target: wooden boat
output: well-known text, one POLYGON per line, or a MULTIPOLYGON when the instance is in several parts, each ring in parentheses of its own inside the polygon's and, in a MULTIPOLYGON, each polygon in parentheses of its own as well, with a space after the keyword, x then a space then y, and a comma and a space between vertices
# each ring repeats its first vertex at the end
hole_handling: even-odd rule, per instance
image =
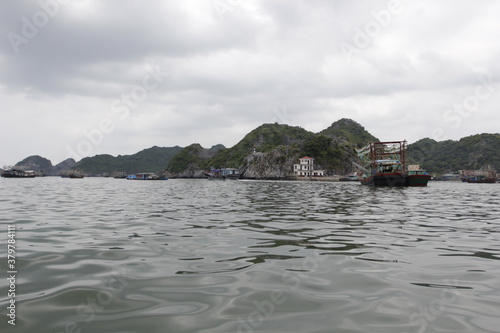
POLYGON ((426 186, 431 177, 428 173, 417 165, 407 165, 407 145, 406 141, 392 141, 388 142, 380 142, 370 143, 365 147, 357 151, 360 164, 354 163, 360 171, 358 174, 361 184, 373 186, 426 186))
POLYGON ((362 185, 375 186, 387 186, 391 187, 400 186, 407 186, 406 181, 406 141, 392 141, 388 142, 380 142, 370 143, 365 147, 357 151, 359 159, 361 164, 356 164, 361 171, 358 176, 362 185))
POLYGON ((406 175, 405 184, 407 186, 427 186, 428 182, 431 178, 431 176, 424 170, 418 170, 414 171, 408 171, 406 175))
POLYGON ((84 178, 84 175, 82 174, 72 173, 71 175, 70 173, 68 177, 74 179, 80 179, 84 178))
POLYGON ((421 169, 419 165, 408 165, 407 169, 405 183, 406 181, 406 186, 427 186, 428 182, 431 178, 431 176, 423 169, 421 169))
POLYGON ((497 182, 496 178, 485 178, 482 176, 477 176, 479 177, 470 178, 465 180, 465 182, 470 183, 495 183, 497 182))
POLYGON ((235 180, 240 178, 240 174, 238 169, 234 168, 223 168, 221 169, 212 169, 208 172, 204 173, 205 177, 210 180, 227 180, 225 179, 235 180))
POLYGON ((364 185, 377 186, 406 186, 406 179, 404 171, 403 165, 400 161, 396 160, 376 160, 372 166, 373 170, 370 175, 360 178, 360 182, 364 185))
POLYGON ((20 168, 15 168, 15 167, 9 170, 5 170, 1 173, 1 177, 8 178, 32 178, 36 177, 36 173, 34 171, 28 170, 24 170, 20 168))
POLYGON ((168 178, 166 177, 162 177, 155 173, 135 173, 137 174, 132 174, 127 176, 126 179, 129 180, 168 180, 168 178))
POLYGON ((490 166, 486 164, 482 169, 478 170, 460 170, 460 178, 462 182, 473 183, 496 183, 497 181, 496 171, 490 166))
POLYGON ((127 177, 126 173, 124 172, 117 172, 113 173, 113 178, 116 179, 126 179, 127 177))
POLYGON ((203 173, 208 180, 226 180, 226 178, 221 175, 220 170, 221 169, 213 169, 208 172, 203 173))
POLYGON ((358 176, 354 174, 355 175, 350 174, 352 175, 349 175, 339 178, 339 181, 344 182, 348 182, 357 181, 355 182, 359 181, 359 180, 358 176))
POLYGON ((78 169, 71 170, 71 169, 69 170, 64 170, 59 173, 60 177, 63 178, 80 179, 84 178, 85 175, 83 171, 78 169))
POLYGON ((225 179, 235 180, 240 178, 240 174, 238 169, 234 168, 222 168, 221 171, 222 177, 227 178, 225 179))

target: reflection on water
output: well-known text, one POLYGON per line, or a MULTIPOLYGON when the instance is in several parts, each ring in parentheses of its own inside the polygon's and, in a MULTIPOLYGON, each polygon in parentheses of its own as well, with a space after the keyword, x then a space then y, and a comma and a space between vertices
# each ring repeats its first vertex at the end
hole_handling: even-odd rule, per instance
MULTIPOLYGON (((500 195, 496 184, 432 183, 426 188, 369 188, 353 183, 248 181, 211 182, 202 180, 171 180, 164 182, 135 182, 103 178, 77 180, 46 177, 31 179, 1 179, 0 184, 1 223, 17 225, 18 304, 16 332, 396 332, 498 332, 500 310, 500 195)), ((7 284, 4 279, 0 284, 2 309, 7 307, 7 284)), ((1 333, 13 329, 4 318, 0 323, 1 333)))

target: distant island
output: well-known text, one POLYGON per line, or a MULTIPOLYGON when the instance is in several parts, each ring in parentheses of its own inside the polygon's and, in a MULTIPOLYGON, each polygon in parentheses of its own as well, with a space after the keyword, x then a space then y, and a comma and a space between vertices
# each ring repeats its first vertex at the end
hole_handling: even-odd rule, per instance
MULTIPOLYGON (((343 118, 318 133, 308 131, 300 127, 281 124, 264 124, 251 131, 239 142, 229 149, 221 144, 206 149, 196 142, 186 147, 152 147, 131 155, 123 155, 115 156, 104 154, 84 158, 79 162, 69 159, 53 166, 50 160, 37 155, 28 157, 16 164, 47 175, 58 175, 66 170, 80 170, 91 176, 109 176, 118 173, 156 172, 172 178, 201 178, 206 170, 213 168, 238 168, 243 178, 254 179, 285 179, 293 174, 293 166, 301 156, 310 156, 315 158, 315 164, 325 172, 325 176, 342 175, 354 171, 353 164, 357 159, 356 149, 364 146, 369 142, 380 141, 368 132, 358 123, 350 119, 343 118)), ((411 164, 418 164, 433 174, 440 174, 461 169, 478 169, 487 164, 500 171, 500 134, 490 134, 484 133, 463 138, 458 141, 449 140, 440 142, 427 138, 422 139, 408 146, 408 158, 411 164)))

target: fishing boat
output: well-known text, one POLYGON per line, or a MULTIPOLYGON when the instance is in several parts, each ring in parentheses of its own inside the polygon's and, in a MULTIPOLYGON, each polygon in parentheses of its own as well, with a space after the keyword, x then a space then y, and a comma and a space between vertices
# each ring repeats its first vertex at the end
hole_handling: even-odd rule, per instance
POLYGON ((59 173, 60 177, 63 178, 80 179, 84 178, 85 175, 83 171, 78 169, 74 169, 76 170, 64 170, 59 173))
POLYGON ((431 176, 423 169, 421 169, 419 165, 409 165, 407 168, 405 183, 406 186, 427 186, 428 182, 431 178, 431 176))
POLYGON ((212 169, 209 171, 204 173, 205 177, 209 180, 226 180, 226 178, 222 176, 221 171, 220 169, 212 169))
POLYGON ((127 178, 127 174, 124 172, 117 172, 113 173, 113 178, 116 179, 125 179, 127 178))
POLYGON ((168 178, 166 177, 159 176, 158 174, 154 173, 138 173, 134 174, 131 174, 126 177, 127 180, 168 180, 168 178))
POLYGON ((496 171, 490 166, 486 166, 482 169, 478 170, 460 170, 459 175, 460 173, 460 178, 462 182, 473 183, 496 183, 497 181, 496 171))
POLYGON ((388 142, 380 142, 370 143, 357 151, 360 163, 354 163, 360 170, 358 176, 362 185, 375 186, 387 186, 391 187, 408 186, 406 183, 406 141, 392 141, 388 142))
POLYGON ((238 169, 234 168, 223 168, 221 169, 212 169, 208 172, 204 173, 205 177, 210 180, 227 180, 225 179, 235 180, 240 178, 240 174, 238 169))
POLYGON ((8 178, 32 178, 36 177, 36 173, 34 171, 30 170, 25 170, 21 168, 18 168, 14 167, 9 170, 5 170, 1 173, 1 177, 8 178))
POLYGON ((70 173, 68 177, 72 179, 80 179, 84 178, 84 175, 79 173, 70 173))
POLYGON ((222 177, 227 178, 225 179, 235 180, 240 178, 240 174, 238 169, 234 168, 222 168, 221 171, 222 177))
POLYGON ((359 177, 355 174, 350 174, 339 178, 339 181, 344 182, 355 182, 359 181, 359 177))

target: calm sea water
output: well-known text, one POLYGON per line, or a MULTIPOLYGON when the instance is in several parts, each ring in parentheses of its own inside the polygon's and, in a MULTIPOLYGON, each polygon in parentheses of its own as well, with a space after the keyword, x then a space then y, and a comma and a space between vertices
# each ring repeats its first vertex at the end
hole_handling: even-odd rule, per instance
POLYGON ((98 178, 70 179, 49 177, 30 179, 0 179, 1 235, 0 332, 169 332, 197 332, 208 333, 231 332, 408 332, 500 332, 500 184, 472 184, 431 182, 427 188, 368 188, 355 183, 177 180, 150 182, 98 178), (7 313, 9 283, 7 279, 7 225, 16 225, 16 326, 9 325, 7 313))

